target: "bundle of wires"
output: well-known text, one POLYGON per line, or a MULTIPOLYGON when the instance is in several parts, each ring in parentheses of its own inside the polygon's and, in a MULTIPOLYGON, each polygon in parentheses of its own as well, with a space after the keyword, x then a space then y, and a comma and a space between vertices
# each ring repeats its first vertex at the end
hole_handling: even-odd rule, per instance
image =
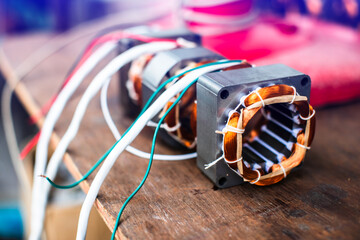
MULTIPOLYGON (((151 51, 148 49, 150 45, 144 44, 129 50, 115 59, 97 75, 84 94, 80 101, 71 124, 51 158, 46 173, 48 181, 55 176, 56 170, 67 147, 70 142, 74 137, 79 127, 80 122, 85 112, 87 104, 101 86, 106 82, 108 83, 110 74, 105 73, 115 73, 118 68, 127 62, 123 59, 133 59, 146 52, 157 52, 153 49, 158 49, 157 51, 173 48, 177 46, 174 42, 169 43, 151 43, 151 51), (118 67, 114 69, 115 62, 118 67)), ((193 83, 189 81, 196 79, 201 75, 207 72, 212 71, 239 64, 239 61, 226 61, 200 66, 204 69, 199 69, 181 79, 164 92, 147 110, 147 107, 159 91, 168 83, 180 76, 175 76, 163 84, 158 91, 154 93, 153 97, 149 99, 148 103, 139 117, 129 129, 124 134, 121 138, 99 161, 81 180, 69 187, 75 186, 83 180, 107 157, 107 162, 112 161, 112 165, 120 153, 125 149, 151 118, 155 116, 165 105, 166 101, 167 102, 181 91, 186 88, 186 84, 193 83)), ((79 221, 79 239, 84 237, 82 230, 86 229, 89 206, 91 210, 92 203, 87 203, 95 199, 100 184, 98 183, 91 187, 87 200, 84 204, 83 210, 79 221)), ((48 117, 45 122, 51 120, 47 120, 52 113, 52 109, 57 106, 56 102, 60 99, 61 95, 59 95, 49 113, 48 117)), ((105 178, 106 174, 100 173, 101 169, 94 181, 99 178, 105 178)), ((159 126, 168 113, 174 107, 170 107, 160 121, 159 126)), ((42 199, 37 199, 36 203, 46 203, 46 197, 42 199)), ((105 84, 102 95, 106 97, 106 92, 107 84, 105 84)), ((103 171, 110 171, 109 167, 104 164, 103 171)), ((150 158, 150 164, 153 158, 154 146, 150 158)), ((185 92, 183 92, 175 103, 178 102, 185 92)), ((48 188, 43 185, 42 188, 48 192, 48 188)), ((61 93, 67 89, 67 84, 61 93)), ((143 184, 146 178, 143 179, 143 184)), ((116 136, 119 138, 120 134, 116 136)), ((141 184, 137 190, 142 186, 141 184)), ((156 134, 159 128, 158 126, 156 134)))
MULTIPOLYGON (((159 122, 155 132, 157 133, 163 120, 180 99, 188 88, 197 80, 197 78, 205 73, 229 67, 241 63, 241 61, 222 61, 211 64, 203 65, 192 71, 187 75, 180 79, 159 96, 148 109, 144 108, 141 114, 129 129, 124 134, 118 142, 114 145, 95 178, 91 186, 82 208, 79 219, 77 239, 84 239, 86 234, 87 222, 91 209, 102 183, 118 157, 122 152, 135 138, 146 125, 148 121, 161 111, 167 102, 169 101, 180 92, 184 91, 174 103, 171 108, 169 108, 159 122)), ((147 173, 139 186, 124 204, 120 212, 116 226, 117 227, 121 214, 130 200, 143 185, 150 170, 152 161, 152 157, 151 156, 148 168, 147 173)), ((176 79, 181 76, 174 76, 160 86, 161 89, 168 83, 176 79)), ((152 149, 152 155, 154 150, 154 143, 152 149)), ((116 228, 113 234, 113 238, 115 235, 116 228)), ((156 96, 157 92, 152 96, 156 96)), ((154 139, 157 137, 154 134, 154 139)))
MULTIPOLYGON (((49 141, 55 124, 67 102, 88 73, 93 69, 96 64, 100 61, 114 49, 118 40, 125 37, 135 39, 144 42, 149 42, 146 44, 137 46, 121 54, 110 62, 94 79, 86 91, 81 99, 69 128, 60 142, 49 162, 48 168, 46 170, 46 175, 51 178, 55 177, 59 165, 69 143, 75 136, 80 124, 82 118, 89 102, 110 76, 117 72, 122 66, 142 55, 148 53, 154 53, 178 47, 179 45, 175 40, 163 39, 157 39, 131 34, 121 32, 117 32, 106 35, 94 40, 86 50, 78 65, 66 81, 63 88, 54 100, 51 108, 46 118, 39 138, 34 173, 34 184, 32 198, 32 207, 31 230, 30 239, 38 239, 41 235, 43 224, 46 203, 50 185, 46 184, 38 178, 38 174, 44 174, 46 166, 49 141), (101 46, 93 53, 96 46, 101 44, 101 46)), ((188 155, 180 159, 187 159, 195 155, 188 155)))

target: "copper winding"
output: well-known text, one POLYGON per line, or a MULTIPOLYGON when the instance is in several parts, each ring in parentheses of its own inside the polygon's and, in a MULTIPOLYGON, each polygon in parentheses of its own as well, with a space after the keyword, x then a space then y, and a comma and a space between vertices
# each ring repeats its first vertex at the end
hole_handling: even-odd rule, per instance
MULTIPOLYGON (((237 172, 246 181, 261 186, 271 185, 280 181, 290 173, 292 169, 299 165, 303 160, 305 156, 307 148, 310 146, 314 136, 315 124, 315 117, 311 117, 315 112, 305 96, 297 96, 295 88, 287 85, 275 85, 259 89, 246 97, 243 102, 244 107, 238 112, 233 112, 229 118, 227 123, 227 127, 233 129, 222 133, 224 134, 223 142, 224 158, 231 168, 237 172), (283 157, 280 163, 274 163, 266 173, 264 169, 253 169, 245 164, 246 160, 242 155, 243 144, 251 142, 252 139, 260 134, 260 126, 265 123, 260 121, 244 134, 247 125, 264 106, 277 103, 286 103, 293 104, 300 116, 300 122, 305 125, 304 129, 299 132, 291 150, 291 154, 288 158, 283 157)), ((178 105, 169 113, 164 122, 172 131, 167 132, 176 140, 188 148, 194 148, 196 145, 196 121, 197 117, 196 106, 196 87, 194 85, 187 91, 178 105)), ((136 95, 135 100, 140 107, 142 100, 141 92, 142 90, 142 72, 153 56, 151 55, 144 55, 132 63, 129 73, 129 81, 133 87, 133 91, 136 95)), ((185 69, 194 68, 214 61, 203 61, 198 63, 190 62, 185 69)), ((245 61, 237 65, 223 70, 224 71, 234 69, 252 67, 245 61)), ((169 101, 165 106, 160 116, 172 105, 173 101, 169 101)))
MULTIPOLYGON (((169 133, 172 137, 183 145, 190 149, 196 147, 196 87, 192 86, 184 95, 179 104, 166 116, 164 123, 171 129, 177 129, 169 133)), ((129 79, 127 83, 128 92, 130 97, 136 105, 141 106, 142 102, 142 73, 147 65, 153 57, 153 55, 146 54, 133 61, 129 70, 129 79)), ((208 60, 197 63, 191 62, 183 69, 178 71, 177 74, 184 70, 193 68, 216 61, 214 60, 208 60)), ((230 68, 223 69, 223 71, 242 68, 251 67, 251 65, 245 61, 230 68)), ((159 116, 160 117, 171 106, 173 102, 168 102, 159 116)))
POLYGON ((141 106, 142 104, 142 74, 145 68, 150 61, 153 57, 153 55, 147 54, 140 57, 132 62, 129 71, 129 79, 127 85, 127 86, 129 93, 130 98, 133 100, 136 105, 141 106))
MULTIPOLYGON (((298 96, 294 87, 286 85, 272 85, 274 86, 265 87, 251 93, 245 98, 243 103, 244 107, 240 109, 240 112, 233 112, 229 118, 227 123, 227 127, 233 130, 222 133, 224 134, 223 142, 224 158, 231 168, 235 170, 246 181, 261 186, 270 185, 280 181, 302 162, 306 153, 306 148, 310 146, 314 136, 315 124, 315 117, 310 117, 315 113, 305 96, 298 96), (287 158, 283 157, 280 163, 274 163, 266 173, 263 169, 253 169, 245 164, 242 155, 243 144, 251 142, 252 139, 260 134, 260 127, 264 122, 259 121, 257 126, 252 126, 251 130, 244 134, 245 129, 251 119, 266 105, 276 104, 277 103, 289 103, 294 105, 297 111, 304 119, 300 118, 301 123, 306 124, 304 129, 298 133, 296 138, 297 142, 293 145, 291 156, 287 158)), ((194 85, 187 91, 178 105, 169 113, 164 122, 169 128, 174 130, 168 132, 173 138, 188 148, 194 148, 196 145, 196 121, 197 117, 196 106, 196 87, 194 85)), ((142 78, 141 75, 148 62, 152 59, 152 55, 144 55, 132 63, 129 73, 129 81, 133 84, 133 89, 137 97, 137 104, 141 105, 142 78)), ((203 61, 198 63, 190 62, 185 69, 194 68, 214 61, 203 61)), ((244 62, 240 64, 223 70, 223 71, 242 68, 251 67, 250 63, 244 62)), ((172 105, 173 101, 169 101, 165 106, 160 116, 172 105)))
MULTIPOLYGON (((173 127, 180 123, 180 126, 176 131, 168 133, 179 142, 188 148, 194 148, 196 145, 196 119, 197 115, 196 108, 196 86, 194 85, 185 93, 182 99, 178 105, 171 111, 165 119, 165 123, 170 127, 173 127)), ((223 69, 223 71, 251 67, 250 63, 244 61, 237 65, 227 68, 223 69)), ((203 61, 201 62, 197 63, 191 62, 193 63, 188 64, 187 68, 193 68, 215 61, 203 61)), ((163 111, 164 112, 173 104, 170 101, 165 107, 163 111)))
MULTIPOLYGON (((280 164, 273 163, 268 173, 261 169, 253 170, 244 164, 244 159, 242 159, 242 145, 258 134, 256 130, 250 131, 249 136, 243 136, 242 133, 231 132, 231 131, 224 132, 224 158, 234 170, 238 170, 239 175, 245 180, 260 186, 270 185, 278 182, 284 178, 290 171, 301 163, 305 156, 306 151, 305 147, 311 146, 315 130, 315 117, 311 117, 307 121, 300 119, 301 122, 306 124, 304 129, 297 134, 297 144, 293 144, 292 155, 288 158, 283 158, 280 164), (259 172, 261 176, 259 177, 259 172)), ((292 103, 301 116, 305 118, 312 115, 314 111, 312 107, 308 102, 307 98, 303 96, 294 96, 294 88, 287 85, 274 85, 260 89, 256 93, 254 92, 247 96, 244 102, 245 107, 238 112, 233 112, 226 125, 239 129, 245 129, 248 123, 261 108, 263 108, 263 104, 268 105, 278 103, 292 103)))

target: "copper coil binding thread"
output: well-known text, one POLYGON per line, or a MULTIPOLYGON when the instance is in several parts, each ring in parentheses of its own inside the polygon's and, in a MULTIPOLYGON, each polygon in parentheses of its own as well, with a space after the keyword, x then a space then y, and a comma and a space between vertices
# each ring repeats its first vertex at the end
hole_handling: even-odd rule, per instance
POLYGON ((271 185, 278 182, 285 178, 291 171, 303 161, 307 149, 309 149, 313 139, 315 130, 315 111, 309 103, 307 97, 297 95, 294 87, 282 84, 280 85, 275 85, 258 89, 252 92, 243 99, 241 104, 236 108, 240 108, 239 111, 233 111, 228 120, 225 131, 220 131, 223 135, 223 157, 226 163, 238 174, 246 181, 261 186, 271 185), (293 104, 299 114, 301 122, 305 124, 305 128, 298 133, 295 144, 293 144, 291 156, 287 158, 283 157, 279 163, 274 163, 267 173, 262 169, 252 169, 248 165, 243 157, 243 144, 249 141, 243 136, 247 125, 254 115, 266 106, 278 103, 289 104, 293 104))

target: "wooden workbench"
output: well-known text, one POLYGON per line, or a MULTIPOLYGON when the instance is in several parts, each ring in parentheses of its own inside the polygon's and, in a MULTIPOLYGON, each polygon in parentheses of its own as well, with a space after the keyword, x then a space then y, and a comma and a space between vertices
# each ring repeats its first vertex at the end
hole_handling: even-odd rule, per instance
MULTIPOLYGON (((176 162, 155 161, 146 184, 128 206, 124 212, 118 234, 118 238, 141 239, 221 239, 233 238, 252 239, 321 239, 360 239, 360 149, 358 145, 360 141, 360 102, 338 106, 317 110, 317 127, 312 149, 307 153, 304 165, 300 170, 289 175, 286 180, 270 187, 260 187, 247 184, 227 189, 217 189, 201 172, 196 166, 195 160, 176 162)), ((71 44, 49 58, 24 79, 17 92, 30 114, 35 113, 59 88, 68 70, 85 44, 89 40, 88 36, 71 44)), ((98 95, 91 103, 77 137, 71 144, 64 161, 69 170, 76 179, 80 178, 114 142, 101 113, 98 95)), ((118 212, 124 201, 140 182, 145 172, 148 160, 141 159, 125 152, 121 155, 101 188, 96 204, 98 210, 108 226, 112 230, 118 212)), ((8 37, 4 43, 4 51, 13 66, 19 64, 26 56, 52 37, 43 33, 20 37, 8 37)), ((119 103, 118 84, 115 79, 109 93, 109 105, 111 113, 119 128, 123 131, 134 120, 125 116, 119 103)), ((57 136, 62 136, 70 121, 75 107, 91 78, 88 78, 71 100, 56 126, 55 132, 57 136)), ((146 129, 135 141, 133 145, 145 151, 150 151, 152 134, 152 129, 146 129)), ((156 153, 177 154, 181 152, 169 149, 163 142, 157 141, 156 153)), ((86 193, 94 177, 94 174, 81 187, 86 193)), ((53 148, 57 142, 55 134, 52 141, 53 148)), ((61 44, 62 39, 58 39, 53 44, 61 44)))

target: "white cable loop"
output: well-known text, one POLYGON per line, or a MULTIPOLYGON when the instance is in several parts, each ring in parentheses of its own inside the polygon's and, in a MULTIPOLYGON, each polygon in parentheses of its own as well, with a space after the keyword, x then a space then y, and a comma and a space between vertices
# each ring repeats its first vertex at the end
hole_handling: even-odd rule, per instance
POLYGON ((307 120, 311 119, 315 114, 315 111, 314 108, 311 115, 307 117, 302 117, 300 114, 299 116, 301 119, 306 121, 307 120))
POLYGON ((243 158, 242 157, 236 160, 232 161, 227 160, 223 154, 222 156, 215 160, 209 163, 204 165, 205 169, 207 169, 215 165, 222 159, 224 159, 225 162, 229 164, 231 164, 239 162, 243 160, 243 158))
POLYGON ((238 107, 239 109, 242 104, 244 107, 245 109, 246 107, 244 102, 248 95, 244 95, 246 96, 242 96, 240 99, 240 100, 239 104, 235 107, 234 111, 237 111, 238 107))
POLYGON ((145 124, 149 127, 153 127, 156 128, 158 124, 150 120, 150 122, 149 120, 147 124, 145 124))
POLYGON ((293 104, 296 98, 297 92, 295 87, 294 86, 290 86, 292 89, 293 87, 294 92, 293 97, 291 101, 290 103, 289 101, 289 104, 293 104))
POLYGON ((239 106, 238 104, 234 110, 236 111, 242 104, 244 107, 245 108, 249 107, 245 105, 245 101, 247 98, 248 97, 252 94, 255 93, 259 98, 261 102, 263 107, 265 107, 265 103, 263 99, 259 93, 258 90, 262 88, 257 88, 257 89, 251 92, 247 95, 246 96, 242 96, 240 99, 240 101, 239 106))
POLYGON ((258 173, 258 177, 255 181, 251 181, 250 184, 254 184, 258 182, 260 180, 261 176, 261 174, 259 170, 254 170, 258 173))
POLYGON ((259 93, 258 90, 261 88, 257 88, 254 92, 253 90, 253 93, 257 93, 256 94, 259 98, 261 102, 263 107, 265 107, 265 103, 263 99, 259 93))
MULTIPOLYGON (((177 130, 181 127, 181 123, 180 122, 178 123, 174 126, 173 127, 169 127, 167 123, 161 124, 160 128, 162 128, 168 132, 173 132, 177 130)), ((147 126, 156 128, 158 125, 159 124, 152 121, 149 121, 147 124, 147 126)))
POLYGON ((285 169, 282 165, 283 164, 279 163, 278 164, 281 168, 284 174, 284 178, 288 177, 287 176, 285 169))
POLYGON ((174 126, 173 127, 169 127, 167 123, 163 124, 162 125, 161 127, 168 132, 173 132, 177 130, 181 127, 181 123, 180 122, 178 123, 174 126))
MULTIPOLYGON (((187 146, 188 149, 193 149, 197 144, 197 138, 195 137, 194 141, 190 144, 192 145, 187 146)), ((195 153, 197 153, 196 151, 195 153)))
POLYGON ((220 160, 224 158, 225 160, 224 155, 222 155, 222 156, 215 160, 207 164, 204 164, 205 169, 208 169, 213 166, 217 164, 220 160))
POLYGON ((301 144, 297 142, 296 143, 297 145, 305 149, 309 150, 312 148, 310 146, 306 146, 301 144))
POLYGON ((227 125, 225 128, 226 131, 228 132, 232 132, 241 134, 245 132, 245 129, 241 129, 233 127, 234 126, 227 125))
POLYGON ((233 127, 234 126, 227 125, 222 129, 224 130, 218 131, 220 130, 216 130, 215 133, 220 134, 224 134, 228 132, 238 133, 239 134, 243 134, 245 131, 245 129, 241 129, 233 127))
POLYGON ((231 164, 239 162, 243 160, 243 157, 240 157, 239 159, 232 161, 227 160, 224 156, 225 163, 226 162, 229 164, 231 164))

